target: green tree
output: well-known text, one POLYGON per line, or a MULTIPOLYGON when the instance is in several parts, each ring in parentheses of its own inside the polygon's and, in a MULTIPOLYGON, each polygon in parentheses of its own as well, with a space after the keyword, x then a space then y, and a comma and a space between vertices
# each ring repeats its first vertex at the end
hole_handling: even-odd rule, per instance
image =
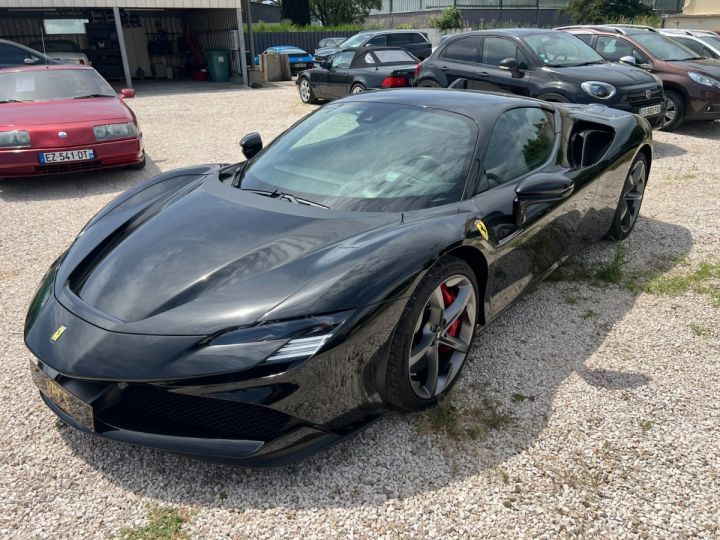
POLYGON ((281 17, 283 20, 288 19, 298 26, 309 26, 311 21, 310 12, 310 4, 309 0, 284 0, 281 4, 281 17))
POLYGON ((382 4, 381 0, 310 0, 310 9, 312 14, 325 26, 337 26, 346 24, 359 23, 363 22, 368 15, 371 9, 379 9, 382 4))
POLYGON ((462 28, 462 19, 460 10, 454 6, 449 6, 439 16, 433 17, 430 21, 430 26, 438 29, 442 31, 460 28, 462 28))
POLYGON ((571 21, 575 24, 595 24, 604 23, 622 18, 633 19, 633 18, 650 16, 654 15, 653 9, 640 0, 570 0, 570 4, 563 10, 570 15, 571 21))

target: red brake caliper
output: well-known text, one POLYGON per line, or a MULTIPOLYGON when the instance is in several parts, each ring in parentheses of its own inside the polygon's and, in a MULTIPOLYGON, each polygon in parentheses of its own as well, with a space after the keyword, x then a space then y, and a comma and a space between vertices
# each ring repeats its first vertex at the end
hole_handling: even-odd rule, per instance
MULTIPOLYGON (((441 291, 443 298, 444 306, 447 308, 454 301, 457 296, 450 291, 445 284, 441 284, 441 291)), ((459 316, 450 326, 448 330, 448 334, 453 337, 456 337, 460 329, 461 321, 459 316)), ((445 351, 449 350, 449 347, 442 345, 439 350, 445 351)))

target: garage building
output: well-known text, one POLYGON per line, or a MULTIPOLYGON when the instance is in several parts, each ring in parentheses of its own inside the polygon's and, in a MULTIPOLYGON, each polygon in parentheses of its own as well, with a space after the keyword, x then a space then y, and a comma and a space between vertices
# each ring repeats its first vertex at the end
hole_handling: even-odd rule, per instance
POLYGON ((240 77, 247 72, 246 44, 243 29, 249 18, 255 21, 278 22, 280 17, 278 8, 245 0, 0 0, 0 38, 28 45, 45 40, 70 40, 86 53, 94 68, 109 80, 123 80, 131 88, 133 80, 148 79, 162 79, 203 78, 207 52, 214 48, 229 52, 216 56, 216 61, 229 63, 230 76, 240 77))

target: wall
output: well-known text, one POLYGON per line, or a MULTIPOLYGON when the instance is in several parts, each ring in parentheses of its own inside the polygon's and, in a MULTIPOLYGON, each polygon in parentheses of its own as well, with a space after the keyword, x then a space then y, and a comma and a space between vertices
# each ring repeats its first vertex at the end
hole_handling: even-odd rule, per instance
POLYGON ((720 2, 717 0, 686 0, 683 9, 683 15, 716 15, 720 16, 720 2))
MULTIPOLYGON (((570 24, 570 17, 556 9, 517 9, 463 8, 461 11, 464 22, 473 27, 478 27, 500 23, 507 26, 511 23, 523 26, 531 26, 550 27, 570 24)), ((390 27, 396 27, 401 24, 411 24, 417 27, 429 25, 430 18, 440 15, 441 10, 429 10, 420 12, 396 13, 392 15, 387 14, 371 16, 365 21, 369 24, 390 27)))

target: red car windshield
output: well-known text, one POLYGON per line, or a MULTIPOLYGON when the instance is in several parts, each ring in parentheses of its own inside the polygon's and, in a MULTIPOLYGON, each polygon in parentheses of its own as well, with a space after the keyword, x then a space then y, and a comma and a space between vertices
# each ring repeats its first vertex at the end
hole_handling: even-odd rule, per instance
POLYGON ((19 71, 0 71, 0 103, 76 99, 91 97, 115 97, 116 95, 111 86, 96 72, 90 69, 64 69, 60 70, 46 69, 41 70, 19 71))

